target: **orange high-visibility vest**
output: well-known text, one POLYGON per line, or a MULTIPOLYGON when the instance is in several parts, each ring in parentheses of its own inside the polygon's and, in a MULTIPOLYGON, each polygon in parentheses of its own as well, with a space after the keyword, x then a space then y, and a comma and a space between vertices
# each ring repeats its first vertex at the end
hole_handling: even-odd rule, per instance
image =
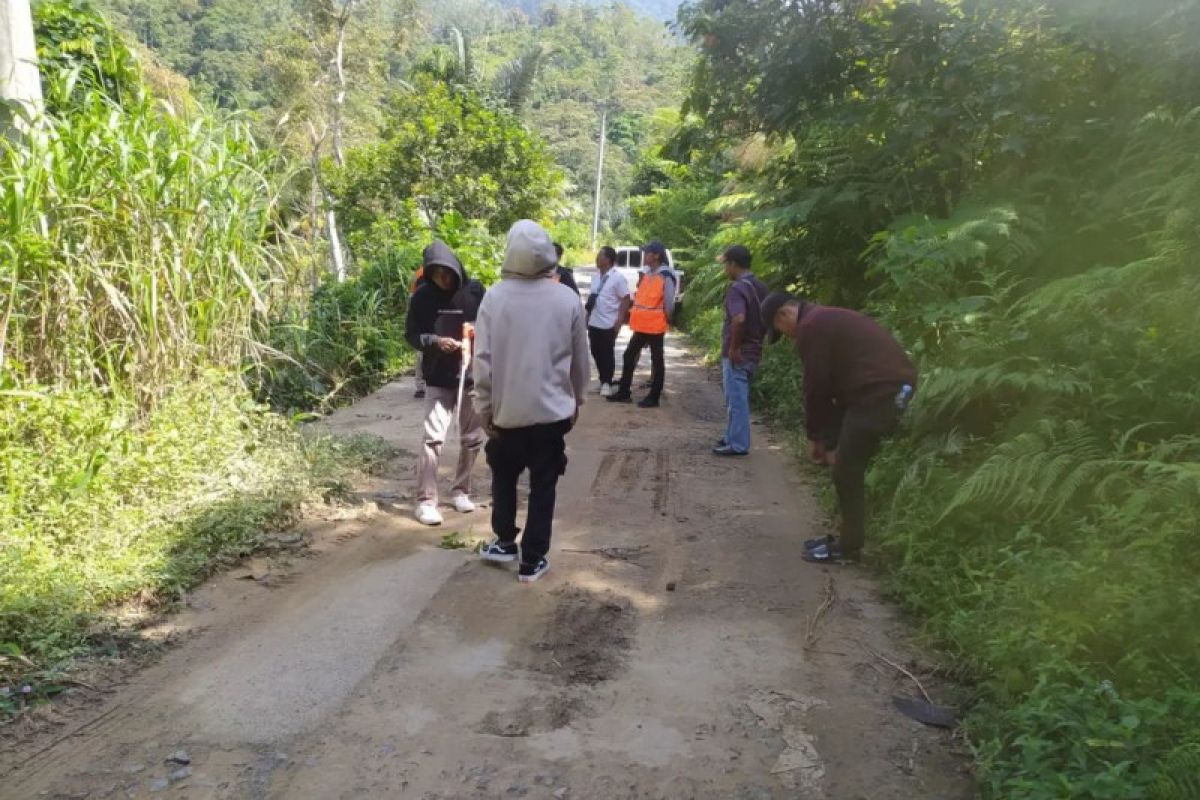
POLYGON ((639 283, 630 315, 629 325, 633 332, 654 335, 666 334, 668 330, 668 322, 664 307, 666 274, 646 274, 639 283))
POLYGON ((415 273, 410 286, 410 295, 415 294, 421 281, 424 276, 424 266, 422 266, 415 273))

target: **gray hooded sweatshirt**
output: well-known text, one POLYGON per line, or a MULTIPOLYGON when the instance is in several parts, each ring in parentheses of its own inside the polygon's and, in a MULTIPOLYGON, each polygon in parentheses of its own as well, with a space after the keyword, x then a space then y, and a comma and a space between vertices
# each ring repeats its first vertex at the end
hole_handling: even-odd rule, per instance
POLYGON ((533 221, 521 219, 509 231, 501 281, 487 292, 479 309, 476 325, 474 372, 477 408, 482 417, 503 430, 560 422, 572 418, 584 401, 590 375, 589 352, 584 312, 578 296, 567 287, 550 279, 557 259, 549 234, 533 221))

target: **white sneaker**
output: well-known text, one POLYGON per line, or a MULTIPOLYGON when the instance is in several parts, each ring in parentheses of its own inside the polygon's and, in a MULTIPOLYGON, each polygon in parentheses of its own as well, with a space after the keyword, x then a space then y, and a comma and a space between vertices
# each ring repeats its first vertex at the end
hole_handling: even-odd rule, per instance
POLYGON ((475 505, 466 494, 460 494, 453 497, 453 505, 457 512, 465 514, 474 512, 477 509, 475 505))
POLYGON ((428 526, 437 526, 443 524, 443 517, 434 503, 422 503, 417 507, 416 517, 419 522, 428 526))
POLYGON ((616 388, 611 384, 602 384, 600 391, 600 395, 605 398, 610 397, 615 394, 616 388))

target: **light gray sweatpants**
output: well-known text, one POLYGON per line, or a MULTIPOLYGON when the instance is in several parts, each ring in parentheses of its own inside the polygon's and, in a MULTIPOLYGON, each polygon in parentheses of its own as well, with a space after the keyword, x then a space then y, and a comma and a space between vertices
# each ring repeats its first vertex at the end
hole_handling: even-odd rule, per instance
MULTIPOLYGON (((417 467, 418 503, 438 503, 437 475, 441 452, 453 423, 457 389, 428 386, 425 402, 425 414, 422 449, 417 467)), ((460 450, 451 492, 453 496, 470 494, 472 469, 486 438, 481 419, 475 410, 470 392, 464 392, 460 422, 460 450)))

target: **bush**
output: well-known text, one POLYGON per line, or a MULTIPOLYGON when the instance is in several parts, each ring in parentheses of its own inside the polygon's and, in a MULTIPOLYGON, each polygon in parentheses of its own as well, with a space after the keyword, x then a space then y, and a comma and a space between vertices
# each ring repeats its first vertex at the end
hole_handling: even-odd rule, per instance
MULTIPOLYGON (((412 351, 404 340, 404 325, 413 268, 386 259, 367 265, 362 273, 341 283, 330 279, 320 285, 300 310, 303 316, 292 321, 286 318, 272 322, 266 335, 273 353, 253 365, 252 379, 257 397, 283 410, 325 410, 372 391, 412 362, 412 351)), ((405 249, 407 265, 420 264, 419 251, 405 249)))
MULTIPOLYGON (((253 402, 242 381, 242 367, 256 352, 256 320, 269 318, 287 274, 288 235, 278 223, 276 197, 277 156, 258 147, 242 123, 203 114, 183 116, 145 93, 128 50, 84 3, 46 2, 36 7, 48 109, 28 137, 0 142, 0 241, 0 449, 7 480, 0 502, 0 668, 10 670, 18 653, 44 667, 88 643, 88 630, 109 608, 135 595, 167 601, 220 566, 253 551, 263 533, 292 521, 302 499, 341 482, 357 458, 343 447, 303 440, 286 422, 253 402)), ((381 275, 370 288, 372 298, 402 296, 381 275)), ((10 698, 0 697, 0 711, 11 710, 10 698)))
POLYGON ((340 480, 346 469, 367 464, 340 456, 332 467, 329 444, 304 440, 279 418, 247 400, 236 377, 212 372, 171 392, 143 419, 129 401, 95 389, 63 390, 29 386, 0 394, 0 452, 5 453, 8 482, 0 506, 0 641, 15 646, 37 661, 54 661, 85 643, 85 629, 108 607, 139 592, 168 601, 218 568, 251 553, 265 534, 293 522, 301 501, 340 480))

